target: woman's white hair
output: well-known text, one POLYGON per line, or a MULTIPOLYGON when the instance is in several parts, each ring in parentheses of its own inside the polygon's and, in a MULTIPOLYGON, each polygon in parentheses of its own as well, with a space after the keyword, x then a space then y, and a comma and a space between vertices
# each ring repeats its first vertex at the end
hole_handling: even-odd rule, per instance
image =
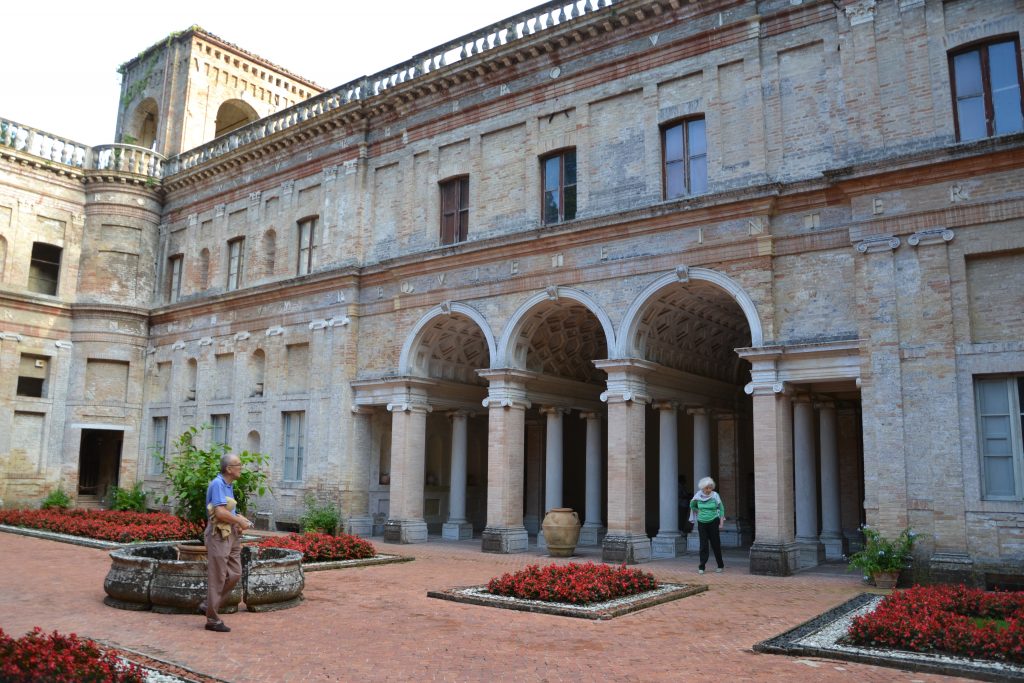
POLYGON ((715 481, 710 477, 703 477, 698 483, 698 489, 701 490, 707 486, 711 486, 713 490, 716 486, 715 481))

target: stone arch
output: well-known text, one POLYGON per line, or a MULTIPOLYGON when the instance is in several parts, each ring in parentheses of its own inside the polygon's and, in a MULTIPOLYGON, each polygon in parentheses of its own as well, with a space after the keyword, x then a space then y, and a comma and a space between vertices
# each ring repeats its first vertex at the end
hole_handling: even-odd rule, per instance
POLYGON ((231 99, 222 103, 218 110, 215 122, 215 137, 220 137, 259 119, 259 115, 252 106, 240 99, 231 99))
POLYGON ((724 274, 704 268, 681 269, 656 279, 635 299, 624 317, 616 352, 619 358, 642 358, 679 370, 732 382, 736 381, 744 364, 733 350, 740 346, 763 346, 763 335, 759 317, 751 299, 737 283, 724 274))
POLYGON ((427 312, 417 323, 407 337, 400 354, 399 365, 399 374, 441 378, 476 384, 483 383, 475 374, 476 369, 489 367, 496 354, 496 343, 489 324, 477 310, 466 304, 456 302, 439 305, 427 312))
POLYGON ((261 348, 256 348, 251 354, 249 360, 249 372, 251 383, 250 396, 265 396, 265 371, 266 359, 264 350, 261 348))
POLYGON ((259 431, 253 430, 248 433, 246 441, 246 450, 252 453, 259 452, 261 445, 261 436, 259 431))
POLYGON ((541 369, 528 367, 532 361, 543 366, 546 361, 537 359, 530 360, 532 341, 536 332, 552 323, 556 317, 568 321, 574 332, 571 338, 561 339, 565 346, 549 347, 549 352, 562 354, 562 361, 577 365, 578 375, 590 377, 594 374, 590 361, 608 353, 614 346, 615 337, 614 328, 608 315, 598 303, 587 294, 577 289, 553 286, 528 298, 512 316, 499 343, 495 367, 515 367, 523 369, 541 369), (580 354, 573 350, 582 346, 591 347, 591 354, 580 354), (587 314, 593 317, 593 323, 587 320, 587 314), (552 316, 553 311, 559 312, 561 316, 552 316), (596 337, 599 333, 604 339, 596 337))
POLYGON ((146 98, 135 108, 129 120, 126 132, 122 134, 122 142, 152 149, 156 149, 157 129, 159 115, 157 102, 152 98, 146 98))

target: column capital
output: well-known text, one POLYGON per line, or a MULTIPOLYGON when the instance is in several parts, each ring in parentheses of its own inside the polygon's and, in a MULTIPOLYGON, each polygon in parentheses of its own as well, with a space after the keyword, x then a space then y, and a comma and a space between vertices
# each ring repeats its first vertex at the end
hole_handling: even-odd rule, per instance
POLYGON ((751 382, 744 386, 744 391, 747 395, 754 396, 762 396, 776 394, 787 395, 792 393, 792 389, 784 382, 776 381, 770 382, 751 382))
POLYGON ((837 406, 836 402, 830 399, 817 399, 814 403, 814 408, 821 410, 835 410, 837 406))
POLYGON ((587 421, 592 420, 599 420, 603 419, 603 414, 595 411, 580 411, 580 418, 587 421))
POLYGON ((794 393, 790 398, 791 402, 795 404, 810 404, 814 402, 814 397, 809 394, 801 393, 794 393))
POLYGON ((473 411, 464 409, 456 409, 456 410, 447 411, 446 415, 450 418, 457 418, 455 417, 468 418, 473 417, 477 414, 473 411))
POLYGON ((644 404, 651 402, 651 397, 648 393, 645 376, 656 370, 657 366, 650 362, 637 359, 606 359, 594 361, 595 366, 608 374, 607 387, 606 391, 601 394, 600 399, 606 403, 617 403, 632 402, 644 404))
POLYGON ((561 414, 563 415, 571 413, 571 408, 562 406, 546 405, 539 406, 539 412, 548 416, 561 414))
POLYGON ((704 415, 711 416, 713 411, 709 408, 704 406, 686 406, 685 412, 690 415, 704 415))
POLYGON ((533 376, 520 370, 509 368, 501 369, 485 369, 477 370, 477 374, 488 381, 488 395, 482 402, 483 407, 488 409, 498 407, 525 410, 530 408, 532 404, 528 399, 526 389, 526 381, 533 376))
POLYGON ((365 405, 352 405, 350 409, 353 415, 372 415, 375 411, 375 406, 365 405))
POLYGON ((432 407, 427 403, 422 401, 408 400, 388 403, 386 407, 388 411, 393 413, 398 412, 417 412, 428 413, 432 412, 432 407))
POLYGON ((651 403, 653 409, 660 411, 674 411, 679 408, 679 404, 677 401, 669 400, 656 400, 651 403))

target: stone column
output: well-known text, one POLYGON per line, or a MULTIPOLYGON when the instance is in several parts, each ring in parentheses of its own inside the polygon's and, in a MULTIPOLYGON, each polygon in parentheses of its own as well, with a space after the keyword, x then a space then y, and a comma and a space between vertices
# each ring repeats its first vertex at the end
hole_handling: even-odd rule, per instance
MULTIPOLYGON (((546 416, 544 510, 544 515, 553 508, 561 508, 563 504, 563 419, 566 409, 555 406, 543 406, 539 411, 546 416)), ((547 548, 542 527, 537 533, 537 548, 542 549, 547 548)))
POLYGON ((680 556, 686 550, 686 537, 679 531, 678 508, 678 446, 677 403, 670 401, 658 401, 652 405, 659 413, 659 530, 652 542, 652 557, 657 558, 672 558, 680 556))
POLYGON ((798 396, 793 399, 793 433, 795 480, 794 488, 796 523, 796 539, 800 552, 800 568, 817 566, 824 558, 823 549, 819 541, 817 488, 818 482, 815 447, 814 412, 810 397, 806 396, 798 396))
POLYGON ((581 529, 578 546, 597 546, 604 531, 601 515, 602 492, 601 487, 601 414, 594 412, 583 412, 580 417, 586 421, 586 459, 585 520, 581 529))
POLYGON ((372 420, 373 408, 365 406, 353 406, 351 419, 352 431, 352 438, 350 454, 350 463, 345 481, 346 490, 342 499, 346 514, 345 529, 347 533, 364 537, 371 537, 373 528, 373 519, 369 509, 368 489, 372 454, 372 420))
POLYGON ((656 367, 644 360, 595 360, 595 365, 608 373, 607 389, 600 397, 608 406, 608 531, 602 543, 602 560, 608 562, 632 564, 649 561, 651 557, 651 543, 646 534, 645 513, 645 418, 646 404, 650 402, 646 387, 645 375, 656 367))
MULTIPOLYGON (((744 388, 752 397, 754 441, 755 505, 755 527, 756 537, 750 551, 750 573, 755 574, 785 576, 792 574, 798 567, 798 554, 794 533, 792 424, 791 405, 782 382, 752 383, 744 388)), ((757 368, 759 364, 756 360, 752 365, 757 368)))
POLYGON ((530 375, 513 369, 478 370, 479 375, 489 382, 488 396, 482 404, 488 409, 488 453, 487 520, 482 539, 482 550, 486 552, 509 553, 526 551, 528 547, 528 534, 523 524, 524 464, 524 445, 525 411, 531 406, 526 397, 525 384, 530 375))
MULTIPOLYGON (((712 475, 711 468, 710 411, 704 408, 699 407, 686 409, 693 418, 693 481, 691 495, 696 492, 699 481, 703 478, 712 475)), ((687 550, 694 551, 699 551, 699 535, 695 532, 686 536, 687 550)))
POLYGON ((467 443, 467 425, 470 412, 460 410, 449 413, 452 420, 452 441, 449 510, 449 518, 442 528, 442 537, 451 540, 463 540, 472 538, 473 529, 471 524, 466 518, 467 443))
POLYGON ((535 419, 530 419, 526 421, 525 465, 526 475, 525 488, 525 505, 524 526, 530 534, 538 535, 543 515, 543 467, 544 427, 543 423, 535 419))
POLYGON ((836 408, 834 403, 826 401, 818 404, 819 412, 819 421, 821 496, 821 530, 820 541, 824 549, 825 558, 831 560, 841 559, 844 553, 843 540, 841 529, 840 485, 836 425, 836 408))
POLYGON ((392 455, 389 516, 385 526, 384 541, 392 543, 417 543, 427 541, 427 527, 423 515, 424 502, 426 416, 432 410, 426 401, 426 392, 407 385, 404 391, 396 396, 387 408, 392 414, 392 455))
POLYGON ((740 518, 739 477, 739 438, 737 416, 731 413, 715 412, 718 440, 718 469, 717 490, 725 506, 726 520, 721 532, 722 547, 742 547, 744 533, 748 531, 740 518))

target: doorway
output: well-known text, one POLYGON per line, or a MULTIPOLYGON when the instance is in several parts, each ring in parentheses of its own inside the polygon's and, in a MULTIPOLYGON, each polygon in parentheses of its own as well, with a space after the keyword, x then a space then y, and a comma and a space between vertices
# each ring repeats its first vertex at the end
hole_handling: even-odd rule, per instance
POLYGON ((80 445, 78 496, 80 503, 92 500, 102 503, 108 495, 110 488, 119 484, 119 474, 123 436, 123 432, 119 430, 99 429, 83 429, 80 445))

